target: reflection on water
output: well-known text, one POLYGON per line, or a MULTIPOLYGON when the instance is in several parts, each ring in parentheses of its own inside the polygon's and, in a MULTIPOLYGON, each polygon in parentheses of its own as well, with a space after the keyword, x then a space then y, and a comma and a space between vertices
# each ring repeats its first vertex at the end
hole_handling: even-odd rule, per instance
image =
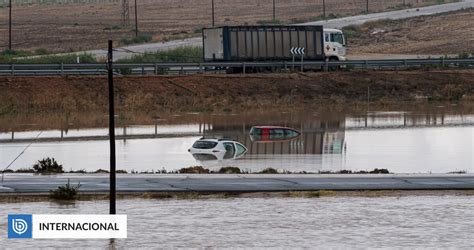
MULTIPOLYGON (((281 171, 306 172, 349 170, 371 170, 375 168, 386 168, 395 173, 443 173, 457 171, 473 172, 473 139, 474 115, 468 114, 398 112, 371 112, 362 114, 286 113, 274 113, 270 112, 265 114, 191 115, 172 117, 172 123, 158 123, 147 125, 127 125, 116 130, 121 140, 117 140, 117 168, 132 171, 160 171, 164 169, 170 171, 185 167, 199 165, 216 170, 224 166, 235 166, 250 172, 257 172, 269 167, 275 168, 281 171), (187 151, 200 137, 211 138, 224 138, 241 143, 248 150, 243 157, 217 157, 211 161, 209 157, 195 157, 187 151), (292 128, 301 135, 285 138, 284 132, 272 136, 263 133, 257 138, 251 138, 251 127, 265 128, 273 126, 292 128)), ((37 160, 47 156, 55 158, 64 165, 65 170, 87 170, 108 169, 108 145, 106 128, 85 129, 44 131, 38 140, 33 140, 39 131, 28 131, 0 133, 0 167, 2 168, 18 155, 29 142, 34 141, 33 145, 12 165, 11 169, 28 168, 37 160)), ((222 155, 227 151, 223 148, 222 155)))
MULTIPOLYGON (((469 196, 410 196, 400 197, 365 198, 361 197, 325 197, 316 199, 290 198, 248 198, 192 200, 118 200, 116 213, 128 215, 128 239, 119 239, 112 242, 116 248, 204 248, 210 247, 221 248, 237 247, 248 248, 311 248, 324 245, 329 248, 391 248, 395 246, 403 248, 460 248, 470 249, 474 248, 472 220, 474 216, 474 199, 469 196)), ((48 202, 3 204, 0 221, 5 222, 7 215, 11 213, 62 214, 95 214, 108 212, 108 201, 79 201, 72 208, 48 202)), ((6 240, 7 226, 0 226, 0 245, 4 248, 64 248, 77 247, 106 249, 112 243, 108 240, 34 240, 30 239, 14 240, 6 240)))

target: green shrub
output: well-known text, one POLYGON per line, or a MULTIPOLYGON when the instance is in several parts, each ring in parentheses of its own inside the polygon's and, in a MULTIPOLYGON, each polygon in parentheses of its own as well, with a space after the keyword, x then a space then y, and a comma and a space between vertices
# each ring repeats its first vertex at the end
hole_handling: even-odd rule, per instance
POLYGON ((49 53, 45 48, 39 48, 35 50, 35 54, 38 55, 45 55, 49 53))
POLYGON ((50 190, 50 196, 52 199, 63 200, 71 200, 75 199, 78 193, 79 187, 80 189, 81 185, 79 182, 77 186, 74 186, 70 185, 70 181, 69 178, 67 184, 63 186, 59 186, 56 190, 50 190))
POLYGON ((194 33, 202 33, 203 27, 202 26, 198 26, 194 31, 194 33))
POLYGON ((346 38, 359 38, 361 35, 362 31, 360 27, 355 25, 351 25, 344 27, 342 30, 346 38))
POLYGON ((64 173, 62 165, 57 163, 57 162, 54 158, 50 158, 48 157, 38 161, 37 163, 33 165, 33 168, 36 173, 64 173))
POLYGON ((13 58, 12 57, 11 62, 19 64, 58 64, 62 63, 67 64, 72 64, 77 63, 77 57, 79 57, 80 64, 81 63, 97 63, 97 60, 92 55, 88 54, 79 54, 81 55, 73 54, 67 54, 65 55, 50 55, 33 57, 21 58, 13 58))
POLYGON ((136 55, 131 58, 118 60, 117 63, 148 63, 171 62, 192 62, 196 63, 198 62, 202 62, 203 52, 202 47, 193 47, 188 46, 184 47, 180 47, 173 49, 165 51, 151 52, 146 52, 142 54, 136 55))
POLYGON ((120 40, 120 43, 124 45, 136 44, 149 42, 152 40, 152 36, 144 34, 142 34, 136 37, 130 38, 124 38, 120 40))

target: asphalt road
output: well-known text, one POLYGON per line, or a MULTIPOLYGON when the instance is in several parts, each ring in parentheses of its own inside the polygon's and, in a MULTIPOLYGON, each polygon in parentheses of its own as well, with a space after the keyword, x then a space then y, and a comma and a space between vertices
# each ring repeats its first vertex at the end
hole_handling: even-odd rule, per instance
MULTIPOLYGON (((377 175, 262 175, 258 174, 246 175, 221 175, 217 174, 197 175, 178 174, 172 175, 117 175, 117 192, 166 192, 181 191, 216 192, 293 191, 330 190, 441 190, 474 189, 474 174, 466 174, 422 175, 418 174, 406 175, 399 174, 377 175)), ((38 176, 23 174, 5 174, 4 182, 0 184, 0 193, 43 193, 56 188, 67 183, 69 178, 72 185, 76 185, 80 182, 81 186, 80 191, 85 192, 107 192, 109 188, 108 174, 84 175, 66 174, 62 175, 38 176)))
MULTIPOLYGON (((369 21, 374 21, 384 19, 403 19, 417 16, 430 15, 459 10, 465 8, 474 8, 474 0, 464 0, 460 2, 409 9, 361 15, 353 16, 322 21, 311 22, 300 24, 301 25, 322 25, 328 28, 341 28, 350 25, 359 25, 369 21)), ((167 42, 138 45, 123 47, 122 49, 118 48, 114 53, 114 60, 129 58, 139 53, 162 51, 184 46, 202 46, 202 37, 196 37, 182 40, 176 40, 167 42), (132 54, 130 51, 137 52, 132 54)), ((94 50, 82 52, 91 54, 98 58, 106 58, 108 52, 105 50, 94 50)))

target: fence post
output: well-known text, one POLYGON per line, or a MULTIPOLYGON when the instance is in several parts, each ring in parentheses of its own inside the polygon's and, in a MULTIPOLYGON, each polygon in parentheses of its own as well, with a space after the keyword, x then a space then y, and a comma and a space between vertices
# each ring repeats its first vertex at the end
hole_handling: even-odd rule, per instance
POLYGON ((201 63, 199 63, 199 73, 203 73, 203 67, 201 63))
POLYGON ((246 74, 246 64, 247 63, 243 62, 243 74, 246 74))
POLYGON ((443 67, 445 67, 445 58, 443 57, 441 58, 442 66, 443 67))
POLYGON ((404 59, 404 66, 407 67, 408 67, 408 64, 406 59, 404 59))
POLYGON ((368 61, 369 60, 365 60, 365 68, 368 69, 369 68, 368 61))
POLYGON ((15 73, 14 70, 15 72, 15 68, 14 64, 11 64, 11 75, 14 76, 15 74, 15 73))
POLYGON ((156 61, 154 64, 154 74, 157 75, 158 73, 158 69, 156 61))
POLYGON ((143 65, 142 68, 142 75, 145 75, 145 70, 143 65))
POLYGON ((60 65, 60 72, 61 76, 63 76, 64 70, 64 66, 62 62, 60 65))

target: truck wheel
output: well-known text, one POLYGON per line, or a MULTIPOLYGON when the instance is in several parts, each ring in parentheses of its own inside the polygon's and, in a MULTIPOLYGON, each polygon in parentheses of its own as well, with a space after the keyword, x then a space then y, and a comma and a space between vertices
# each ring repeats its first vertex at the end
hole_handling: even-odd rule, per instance
MULTIPOLYGON (((335 71, 339 69, 339 66, 330 66, 329 69, 331 71, 335 71)), ((328 61, 333 62, 338 62, 339 60, 338 58, 332 57, 328 59, 330 60, 328 61)))

